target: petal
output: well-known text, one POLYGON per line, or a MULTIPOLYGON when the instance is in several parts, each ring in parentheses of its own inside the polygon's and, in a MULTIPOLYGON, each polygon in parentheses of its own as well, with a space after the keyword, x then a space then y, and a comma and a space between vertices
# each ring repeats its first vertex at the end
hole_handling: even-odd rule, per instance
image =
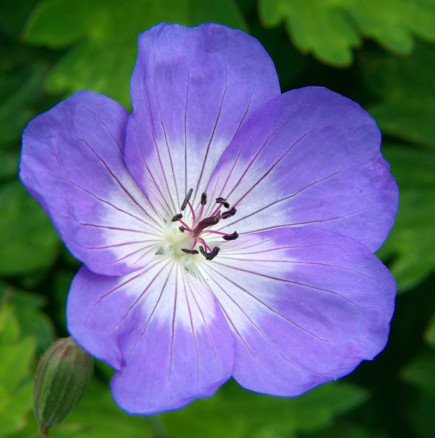
POLYGON ((23 144, 20 167, 20 178, 29 191, 40 203, 50 217, 69 250, 93 271, 109 275, 119 275, 144 266, 156 251, 156 232, 160 226, 150 214, 151 209, 149 203, 129 173, 123 160, 123 149, 126 122, 128 114, 124 108, 107 97, 89 92, 79 92, 30 122, 23 134, 23 144))
POLYGON ((348 236, 363 243, 374 252, 382 244, 393 224, 398 202, 398 189, 389 171, 389 166, 380 153, 380 133, 373 119, 357 104, 324 88, 310 87, 286 93, 265 105, 247 122, 223 155, 212 177, 207 190, 212 197, 223 196, 238 208, 237 216, 225 225, 240 232, 253 232, 280 227, 314 225, 348 236))
POLYGON ((171 217, 177 212, 189 188, 194 188, 193 201, 200 196, 220 156, 246 118, 268 100, 280 94, 278 79, 271 59, 258 41, 245 33, 215 24, 204 24, 192 29, 176 25, 161 24, 140 35, 138 58, 132 75, 130 88, 134 111, 129 120, 127 131, 126 162, 133 175, 150 199, 171 217))
POLYGON ((237 241, 224 245, 219 255, 208 268, 208 286, 214 293, 233 331, 235 344, 235 364, 233 376, 245 388, 259 392, 283 396, 296 396, 317 385, 344 376, 353 370, 362 360, 371 359, 383 349, 387 340, 396 291, 394 279, 386 267, 362 245, 349 238, 314 227, 279 229, 240 237, 237 241))
POLYGON ((155 259, 145 269, 117 278, 97 275, 82 267, 72 284, 67 307, 68 329, 76 341, 93 355, 102 359, 118 370, 111 383, 114 398, 123 409, 134 414, 152 414, 183 407, 194 399, 211 396, 231 375, 234 355, 231 332, 214 298, 207 288, 177 264, 167 264, 164 260, 155 259))

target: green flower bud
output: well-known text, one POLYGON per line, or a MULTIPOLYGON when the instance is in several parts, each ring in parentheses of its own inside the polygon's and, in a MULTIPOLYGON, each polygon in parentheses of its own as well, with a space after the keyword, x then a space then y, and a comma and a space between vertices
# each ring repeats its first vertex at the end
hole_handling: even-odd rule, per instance
POLYGON ((53 426, 61 422, 77 405, 87 389, 93 373, 93 359, 82 348, 78 346, 72 338, 61 338, 51 345, 41 358, 38 365, 34 388, 34 410, 36 418, 40 426, 41 437, 48 435, 48 430, 53 426))

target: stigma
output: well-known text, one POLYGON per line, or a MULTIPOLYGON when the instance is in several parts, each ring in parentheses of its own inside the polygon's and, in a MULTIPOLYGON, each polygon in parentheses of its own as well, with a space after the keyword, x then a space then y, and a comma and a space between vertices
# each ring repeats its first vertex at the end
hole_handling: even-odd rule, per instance
POLYGON ((201 194, 199 205, 195 209, 190 201, 193 191, 192 187, 187 193, 180 207, 180 212, 174 215, 170 221, 180 223, 179 230, 180 233, 186 233, 189 238, 183 241, 189 242, 189 247, 183 247, 179 249, 185 254, 195 255, 200 254, 207 260, 212 260, 217 256, 220 251, 220 247, 216 246, 211 247, 207 242, 207 236, 214 235, 221 236, 224 241, 236 240, 239 236, 237 232, 230 233, 225 233, 211 229, 221 221, 233 216, 236 214, 236 208, 230 205, 228 201, 222 197, 215 198, 215 207, 208 217, 204 213, 208 198, 206 193, 201 194), (188 207, 191 217, 189 221, 185 221, 183 213, 188 207))

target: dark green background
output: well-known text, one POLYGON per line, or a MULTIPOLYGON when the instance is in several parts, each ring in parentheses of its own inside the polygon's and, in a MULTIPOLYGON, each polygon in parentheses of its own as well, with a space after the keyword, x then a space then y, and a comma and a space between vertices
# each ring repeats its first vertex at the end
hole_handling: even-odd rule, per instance
POLYGON ((44 213, 17 180, 21 132, 28 121, 77 90, 88 89, 109 95, 129 108, 128 82, 136 55, 137 34, 161 21, 193 25, 203 22, 217 22, 245 30, 260 39, 275 61, 283 91, 307 85, 324 85, 359 102, 374 116, 383 132, 383 152, 400 187, 400 205, 395 227, 379 255, 395 275, 399 292, 389 345, 373 362, 363 363, 351 376, 316 389, 297 399, 283 399, 248 393, 231 381, 210 399, 197 401, 184 410, 148 418, 131 417, 119 410, 111 399, 108 382, 112 371, 98 362, 92 386, 75 412, 51 432, 52 438, 179 437, 224 437, 233 438, 304 437, 383 438, 435 436, 435 230, 435 0, 48 0, 0 0, 0 437, 38 437, 37 427, 32 412, 32 385, 37 359, 56 337, 66 336, 64 310, 69 284, 79 265, 65 250, 44 213))

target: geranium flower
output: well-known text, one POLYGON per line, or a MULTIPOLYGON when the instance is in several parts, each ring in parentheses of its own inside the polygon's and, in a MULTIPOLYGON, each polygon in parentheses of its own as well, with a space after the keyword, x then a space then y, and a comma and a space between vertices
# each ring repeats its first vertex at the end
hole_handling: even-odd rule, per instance
POLYGON ((192 28, 161 24, 140 35, 138 59, 131 77, 132 115, 108 97, 83 90, 31 121, 24 132, 20 177, 27 188, 47 212, 71 253, 84 263, 72 283, 67 306, 68 329, 76 341, 91 354, 109 363, 116 371, 111 384, 115 400, 126 411, 136 414, 150 414, 180 408, 197 398, 210 396, 232 376, 246 389, 279 396, 296 396, 315 386, 348 374, 363 360, 371 359, 385 347, 394 305, 395 283, 390 273, 374 255, 391 229, 397 206, 398 190, 380 153, 380 133, 371 117, 357 104, 324 88, 308 87, 281 94, 273 63, 259 42, 243 32, 210 23, 192 28))

